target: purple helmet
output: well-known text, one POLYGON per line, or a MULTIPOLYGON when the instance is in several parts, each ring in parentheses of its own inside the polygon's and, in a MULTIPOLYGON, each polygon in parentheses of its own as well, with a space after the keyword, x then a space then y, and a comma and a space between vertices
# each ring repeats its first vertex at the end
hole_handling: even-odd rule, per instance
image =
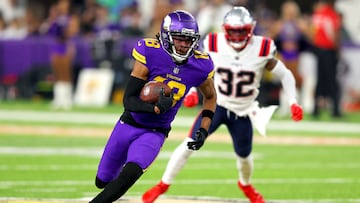
POLYGON ((193 50, 197 48, 199 39, 200 38, 198 26, 196 21, 194 17, 188 12, 182 10, 178 10, 168 14, 164 19, 161 26, 160 37, 160 42, 165 50, 169 53, 176 62, 181 63, 187 60, 193 54, 193 50), (187 40, 189 40, 192 42, 186 54, 177 53, 174 45, 173 36, 179 36, 183 37, 187 40))

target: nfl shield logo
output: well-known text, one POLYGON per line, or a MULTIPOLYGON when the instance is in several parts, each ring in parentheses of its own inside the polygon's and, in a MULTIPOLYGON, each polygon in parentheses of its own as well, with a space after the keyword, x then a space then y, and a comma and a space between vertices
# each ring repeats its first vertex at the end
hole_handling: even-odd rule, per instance
POLYGON ((174 67, 173 69, 173 73, 176 74, 180 73, 179 72, 179 68, 178 67, 174 67))

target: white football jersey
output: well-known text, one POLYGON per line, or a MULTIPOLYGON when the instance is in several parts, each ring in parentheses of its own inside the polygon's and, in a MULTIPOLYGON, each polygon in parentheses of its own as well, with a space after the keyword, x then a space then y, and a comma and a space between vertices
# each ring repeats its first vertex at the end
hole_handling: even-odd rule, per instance
POLYGON ((259 93, 259 88, 265 66, 268 60, 275 57, 276 51, 276 47, 272 39, 260 36, 253 36, 247 46, 241 52, 236 52, 227 42, 223 33, 209 33, 204 40, 204 51, 209 53, 212 58, 215 67, 214 82, 217 93, 217 104, 235 113, 239 116, 243 116, 248 114, 259 93))

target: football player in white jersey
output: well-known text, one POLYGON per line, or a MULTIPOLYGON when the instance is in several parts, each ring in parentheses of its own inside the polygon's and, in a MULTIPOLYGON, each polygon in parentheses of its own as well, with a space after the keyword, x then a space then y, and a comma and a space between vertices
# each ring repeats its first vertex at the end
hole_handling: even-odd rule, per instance
MULTIPOLYGON (((270 110, 266 115, 267 119, 262 119, 261 114, 256 99, 259 93, 260 82, 265 69, 280 79, 284 90, 288 97, 289 105, 293 120, 298 121, 302 120, 303 114, 302 107, 297 104, 294 78, 292 74, 280 60, 276 59, 276 48, 273 40, 262 36, 252 35, 256 23, 246 8, 242 7, 235 7, 224 16, 223 33, 211 33, 206 36, 204 40, 204 48, 207 53, 208 51, 214 62, 215 68, 214 81, 217 93, 217 106, 208 135, 196 134, 195 131, 200 125, 201 119, 201 115, 195 120, 194 125, 188 137, 174 151, 169 161, 166 169, 160 182, 143 194, 142 199, 144 203, 152 203, 162 194, 166 192, 176 176, 183 167, 190 156, 195 150, 199 150, 204 143, 206 137, 214 132, 222 124, 226 125, 232 139, 234 148, 236 155, 237 169, 239 173, 239 177, 237 184, 251 203, 264 203, 265 201, 261 194, 257 192, 251 183, 251 178, 253 171, 253 159, 251 153, 252 149, 253 131, 253 127, 254 123, 261 134, 264 134, 264 127, 275 109, 270 110), (254 115, 258 115, 257 119, 254 115)), ((193 92, 188 94, 184 101, 185 106, 190 107, 196 105, 198 101, 197 94, 194 90, 193 92)))

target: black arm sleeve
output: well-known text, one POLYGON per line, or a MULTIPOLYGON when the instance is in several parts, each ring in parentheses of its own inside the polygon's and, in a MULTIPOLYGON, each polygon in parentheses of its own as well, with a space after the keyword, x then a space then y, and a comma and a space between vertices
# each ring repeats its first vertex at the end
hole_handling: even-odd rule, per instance
POLYGON ((143 88, 147 81, 131 76, 130 76, 124 95, 123 102, 125 110, 135 112, 143 112, 154 113, 154 104, 146 103, 139 99, 139 96, 142 88, 143 88))

